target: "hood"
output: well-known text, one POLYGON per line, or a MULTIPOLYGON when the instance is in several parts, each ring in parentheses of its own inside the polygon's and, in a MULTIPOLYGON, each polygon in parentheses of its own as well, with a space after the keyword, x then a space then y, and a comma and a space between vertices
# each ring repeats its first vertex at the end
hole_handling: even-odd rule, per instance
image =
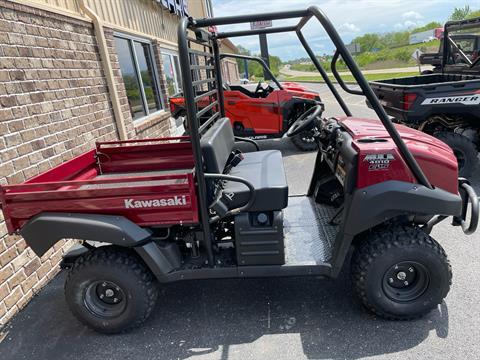
MULTIPOLYGON (((458 174, 457 161, 450 147, 441 141, 429 135, 408 127, 402 125, 394 124, 397 130, 410 151, 415 158, 432 185, 454 193, 458 193, 458 174)), ((396 153, 399 158, 401 157, 397 147, 384 127, 380 120, 346 117, 338 118, 339 123, 349 132, 353 139, 353 146, 357 149, 360 154, 381 154, 396 153), (360 140, 363 138, 373 138, 384 139, 387 141, 373 142, 365 142, 360 140)), ((402 160, 403 166, 413 178, 411 173, 403 159, 402 160)))
POLYGON ((306 87, 295 82, 280 82, 280 83, 284 89, 285 90, 300 92, 304 92, 308 93, 317 94, 317 93, 311 90, 306 87))
MULTIPOLYGON (((372 119, 344 117, 345 118, 339 118, 339 121, 343 126, 352 136, 354 140, 356 140, 367 137, 387 139, 393 142, 390 137, 390 136, 380 120, 376 120, 372 119)), ((417 130, 408 127, 403 125, 395 124, 395 126, 400 135, 407 145, 423 146, 427 149, 434 151, 440 151, 442 154, 447 155, 451 154, 453 157, 453 153, 449 146, 434 137, 417 130)))

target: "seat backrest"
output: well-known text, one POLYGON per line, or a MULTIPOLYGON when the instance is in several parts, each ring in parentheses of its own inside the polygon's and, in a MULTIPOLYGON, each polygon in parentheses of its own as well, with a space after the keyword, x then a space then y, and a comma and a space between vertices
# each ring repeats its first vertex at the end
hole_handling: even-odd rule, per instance
POLYGON ((231 124, 229 118, 221 118, 210 128, 206 132, 202 137, 200 143, 201 143, 202 153, 204 160, 205 168, 207 173, 214 173, 221 174, 225 167, 227 161, 233 149, 235 141, 231 124))

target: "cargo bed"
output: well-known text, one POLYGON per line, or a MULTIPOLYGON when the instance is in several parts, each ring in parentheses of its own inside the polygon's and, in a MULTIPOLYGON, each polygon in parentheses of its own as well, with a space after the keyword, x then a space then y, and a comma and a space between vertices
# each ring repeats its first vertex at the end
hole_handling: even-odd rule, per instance
POLYGON ((12 233, 20 229, 26 221, 43 212, 97 213, 124 216, 141 226, 157 225, 190 224, 198 224, 198 215, 194 179, 194 166, 192 148, 188 137, 177 137, 157 139, 105 142, 97 143, 96 148, 60 165, 21 184, 0 187, 0 199, 9 233, 12 233))
MULTIPOLYGON (((417 127, 432 116, 440 114, 452 116, 462 115, 466 118, 477 119, 479 106, 476 101, 470 101, 465 97, 478 95, 480 87, 480 76, 444 73, 396 78, 370 82, 371 87, 389 115, 394 117, 396 121, 410 126, 417 127)), ((367 105, 371 107, 368 101, 367 105)))

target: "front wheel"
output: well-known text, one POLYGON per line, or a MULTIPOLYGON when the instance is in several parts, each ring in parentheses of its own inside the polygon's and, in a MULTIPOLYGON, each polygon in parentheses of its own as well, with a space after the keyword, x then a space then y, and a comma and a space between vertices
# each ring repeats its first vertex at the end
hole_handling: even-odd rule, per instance
POLYGON ((148 318, 155 305, 158 293, 157 283, 151 272, 139 258, 124 249, 107 246, 98 248, 83 255, 76 260, 66 279, 65 288, 66 301, 72 312, 82 323, 99 332, 106 333, 118 333, 140 325, 148 318))
POLYGON ((425 315, 440 304, 449 292, 452 276, 450 264, 442 247, 433 239, 418 228, 406 226, 397 226, 374 231, 362 238, 352 257, 352 278, 356 292, 365 307, 374 313, 382 317, 393 320, 403 320, 416 318, 425 315))

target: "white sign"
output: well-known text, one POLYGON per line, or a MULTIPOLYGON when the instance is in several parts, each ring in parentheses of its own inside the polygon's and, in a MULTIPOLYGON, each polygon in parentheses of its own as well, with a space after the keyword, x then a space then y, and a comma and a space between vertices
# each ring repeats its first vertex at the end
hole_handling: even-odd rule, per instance
POLYGON ((412 57, 416 60, 418 61, 420 57, 423 53, 420 49, 417 48, 412 54, 412 57))
POLYGON ((473 94, 475 95, 460 96, 446 97, 428 98, 423 101, 421 105, 435 105, 450 104, 455 103, 453 104, 472 105, 480 105, 480 95, 473 94))
POLYGON ((352 54, 356 54, 360 53, 361 49, 360 44, 358 43, 352 43, 347 45, 346 46, 347 50, 352 54))
POLYGON ((251 27, 251 30, 255 30, 267 28, 272 27, 272 21, 270 20, 266 20, 264 21, 258 21, 252 22, 250 23, 251 27))

